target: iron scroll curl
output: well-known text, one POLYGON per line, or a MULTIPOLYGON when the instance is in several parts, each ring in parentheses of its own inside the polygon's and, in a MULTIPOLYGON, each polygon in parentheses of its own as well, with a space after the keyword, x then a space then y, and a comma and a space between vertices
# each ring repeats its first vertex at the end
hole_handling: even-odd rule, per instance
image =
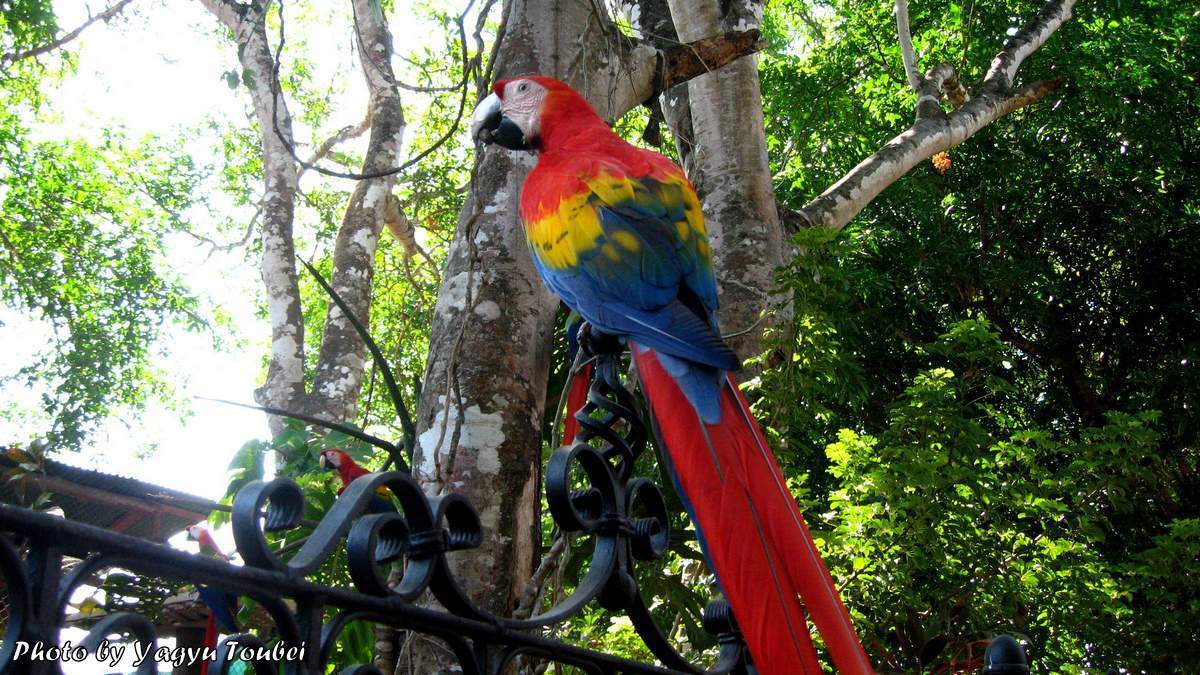
MULTIPOLYGON (((152 578, 207 586, 252 599, 267 612, 271 637, 247 633, 229 636, 220 644, 221 672, 232 647, 264 647, 276 637, 283 644, 309 647, 283 663, 252 661, 254 671, 309 675, 326 672, 337 638, 352 621, 369 621, 430 635, 448 645, 464 673, 499 674, 519 656, 543 659, 598 673, 744 673, 749 661, 733 622, 705 622, 717 636, 719 655, 710 670, 687 662, 655 623, 638 582, 638 565, 667 555, 672 517, 662 490, 649 478, 635 474, 649 437, 638 403, 624 382, 622 347, 593 340, 584 345, 594 366, 587 402, 577 417, 581 431, 573 444, 553 450, 544 471, 548 512, 558 528, 591 538, 587 570, 569 595, 529 618, 498 616, 477 605, 458 582, 448 555, 469 555, 488 536, 473 505, 460 494, 426 495, 408 471, 384 471, 365 475, 349 484, 291 557, 281 557, 270 535, 304 526, 305 498, 299 485, 286 477, 246 484, 234 498, 231 517, 236 549, 244 564, 236 565, 8 504, 0 504, 0 570, 8 595, 8 618, 0 645, 0 672, 58 675, 62 665, 15 657, 18 641, 42 640, 54 645, 65 619, 67 600, 80 585, 94 581, 106 569, 119 569, 152 578), (640 663, 550 638, 546 632, 595 604, 626 615, 659 664, 640 663), (343 545, 352 588, 330 587, 311 579, 343 545), (380 488, 393 495, 396 513, 370 513, 370 502, 380 488), (418 602, 426 592, 439 601, 436 609, 418 602), (77 557, 73 572, 63 575, 63 560, 77 557), (389 580, 389 567, 402 572, 389 580)), ((154 622, 138 613, 111 614, 94 627, 84 646, 90 647, 116 632, 147 644, 157 644, 154 622)), ((342 672, 373 673, 373 667, 362 663, 342 672)))
MULTIPOLYGON (((581 342, 594 367, 586 404, 576 415, 580 430, 574 443, 554 449, 546 464, 544 485, 549 515, 561 531, 585 534, 593 540, 586 571, 574 589, 552 606, 528 618, 498 616, 477 605, 456 580, 446 554, 477 548, 485 535, 475 508, 459 494, 427 496, 407 471, 392 471, 367 474, 351 482, 290 560, 277 558, 265 535, 299 526, 304 502, 299 486, 287 479, 247 484, 235 498, 232 518, 237 549, 247 564, 302 579, 320 567, 344 540, 349 574, 359 593, 404 602, 414 602, 428 590, 450 614, 514 630, 544 629, 567 620, 595 602, 607 609, 627 614, 642 640, 659 661, 675 672, 724 674, 744 671, 749 658, 733 621, 704 623, 715 632, 720 652, 715 666, 708 671, 686 661, 654 622, 636 579, 636 563, 661 559, 668 551, 671 518, 663 492, 651 479, 635 475, 635 465, 647 448, 648 427, 623 378, 623 346, 612 340, 592 339, 581 342), (370 502, 380 488, 389 489, 400 509, 395 513, 369 513, 370 502), (387 567, 400 566, 399 582, 389 585, 387 567)), ((729 616, 727 605, 717 599, 708 612, 729 616)))

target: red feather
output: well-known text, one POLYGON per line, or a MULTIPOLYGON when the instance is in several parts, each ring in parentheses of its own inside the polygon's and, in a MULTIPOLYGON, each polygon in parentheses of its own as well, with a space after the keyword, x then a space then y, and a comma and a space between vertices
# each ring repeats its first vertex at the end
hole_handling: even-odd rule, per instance
POLYGON ((695 521, 705 540, 707 552, 760 673, 774 675, 821 672, 805 617, 809 615, 822 635, 838 673, 872 673, 871 666, 806 525, 758 426, 731 376, 721 393, 721 422, 711 425, 701 423, 675 381, 663 368, 653 351, 633 346, 638 373, 681 488, 688 498, 695 521))
MULTIPOLYGON (((216 619, 210 610, 207 618, 203 646, 208 649, 216 649, 218 633, 216 626, 216 619)), ((207 675, 210 661, 206 658, 201 660, 200 665, 200 675, 207 675)))
POLYGON ((564 424, 564 430, 562 444, 568 446, 574 444, 580 426, 574 415, 581 410, 586 403, 591 381, 593 366, 589 363, 581 368, 572 381, 567 396, 567 415, 564 424))

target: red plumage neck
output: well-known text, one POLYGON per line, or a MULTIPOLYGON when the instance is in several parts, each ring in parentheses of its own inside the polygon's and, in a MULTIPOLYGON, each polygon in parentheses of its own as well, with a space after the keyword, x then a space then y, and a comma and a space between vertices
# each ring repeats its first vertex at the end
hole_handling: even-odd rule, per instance
POLYGON ((354 480, 371 472, 357 464, 349 455, 343 452, 339 452, 339 464, 336 468, 343 486, 338 492, 339 495, 354 480))
POLYGON ((595 149, 598 145, 614 141, 620 143, 621 139, 613 132, 605 121, 599 117, 587 102, 573 90, 551 92, 543 109, 540 124, 540 152, 545 153, 569 151, 575 148, 595 149))

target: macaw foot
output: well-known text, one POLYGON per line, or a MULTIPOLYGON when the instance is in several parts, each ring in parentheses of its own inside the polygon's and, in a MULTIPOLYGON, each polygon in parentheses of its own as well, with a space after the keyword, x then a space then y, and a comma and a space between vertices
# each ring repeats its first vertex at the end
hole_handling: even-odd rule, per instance
POLYGON ((595 328, 588 321, 583 321, 580 325, 577 334, 578 343, 583 353, 589 357, 605 353, 619 353, 624 347, 624 340, 619 336, 603 332, 595 328))

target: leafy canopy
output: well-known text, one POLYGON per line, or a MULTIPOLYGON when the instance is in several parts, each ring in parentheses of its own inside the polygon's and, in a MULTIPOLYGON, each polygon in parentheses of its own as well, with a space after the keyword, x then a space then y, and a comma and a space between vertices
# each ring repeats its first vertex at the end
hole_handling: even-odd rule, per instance
MULTIPOLYGON (((1200 63, 1200 22, 1193 10, 1168 2, 1087 4, 1028 61, 1024 81, 1063 76, 1066 85, 1050 99, 998 122, 952 151, 946 172, 926 163, 890 188, 841 233, 806 231, 795 236, 799 253, 779 279, 794 301, 794 323, 775 338, 781 353, 763 376, 760 406, 792 472, 803 477, 809 517, 819 520, 833 568, 873 658, 893 669, 971 662, 992 631, 1028 635, 1038 667, 1052 672, 1107 668, 1192 671, 1200 666, 1195 630, 1200 621, 1197 451, 1200 331, 1197 225, 1200 92, 1193 77, 1200 63)), ((764 96, 779 198, 795 208, 910 122, 915 96, 906 89, 889 3, 832 3, 825 34, 805 54, 777 48, 763 64, 764 96)), ((1008 28, 1034 11, 1028 3, 1005 2, 912 2, 914 41, 925 66, 946 60, 977 81, 1008 28)), ((768 18, 785 37, 790 16, 802 3, 781 3, 768 18)))

